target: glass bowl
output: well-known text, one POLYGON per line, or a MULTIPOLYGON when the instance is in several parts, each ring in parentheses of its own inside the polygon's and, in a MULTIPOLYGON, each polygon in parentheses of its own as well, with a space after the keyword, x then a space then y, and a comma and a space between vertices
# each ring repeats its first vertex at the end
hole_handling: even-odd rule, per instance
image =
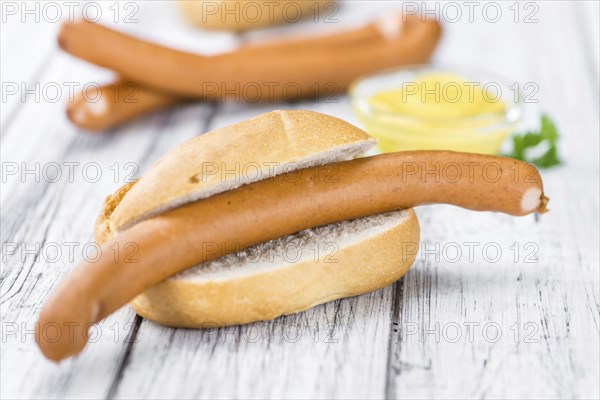
POLYGON ((381 72, 357 79, 351 86, 349 92, 354 113, 367 131, 378 140, 378 150, 385 152, 391 151, 437 149, 492 154, 498 154, 503 142, 515 129, 522 115, 522 94, 518 86, 504 78, 481 70, 432 65, 416 65, 381 72), (383 104, 376 99, 383 94, 388 101, 383 104), (436 77, 445 77, 437 86, 436 77))

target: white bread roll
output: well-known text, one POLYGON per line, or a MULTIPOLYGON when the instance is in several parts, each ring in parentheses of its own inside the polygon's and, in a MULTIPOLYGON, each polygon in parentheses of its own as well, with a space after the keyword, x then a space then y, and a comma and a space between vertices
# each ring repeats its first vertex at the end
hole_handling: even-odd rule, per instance
POLYGON ((329 3, 336 3, 333 0, 212 0, 180 0, 178 3, 183 14, 189 21, 200 28, 212 30, 242 31, 255 29, 287 23, 293 23, 303 19, 319 18, 321 10, 329 3))
POLYGON ((414 262, 419 241, 419 225, 413 209, 409 209, 347 221, 303 231, 296 234, 270 241, 189 269, 153 287, 135 298, 129 305, 141 316, 167 326, 196 328, 241 324, 262 320, 269 320, 282 315, 296 313, 333 300, 369 292, 388 285, 403 276, 414 262))
MULTIPOLYGON (((230 325, 270 319, 286 314, 299 312, 321 303, 378 289, 400 278, 414 262, 419 241, 419 226, 414 212, 409 209, 314 228, 254 246, 189 269, 145 291, 129 304, 141 316, 163 324, 178 327, 204 327, 230 325)), ((101 244, 114 235, 141 221, 179 206, 253 182, 298 169, 354 158, 372 147, 374 142, 365 132, 339 119, 310 111, 293 110, 271 112, 243 122, 213 131, 184 142, 159 160, 137 181, 124 186, 106 199, 95 226, 96 241, 101 244), (251 164, 265 167, 250 175, 246 175, 242 166, 251 164), (205 167, 218 165, 217 171, 205 167)))
POLYGON ((152 165, 139 181, 125 185, 107 199, 97 221, 95 232, 96 240, 102 242, 110 235, 149 217, 190 202, 207 197, 253 182, 298 169, 352 159, 374 147, 375 141, 363 131, 342 120, 316 112, 300 110, 270 111, 248 120, 212 131, 186 141, 173 149, 152 165))

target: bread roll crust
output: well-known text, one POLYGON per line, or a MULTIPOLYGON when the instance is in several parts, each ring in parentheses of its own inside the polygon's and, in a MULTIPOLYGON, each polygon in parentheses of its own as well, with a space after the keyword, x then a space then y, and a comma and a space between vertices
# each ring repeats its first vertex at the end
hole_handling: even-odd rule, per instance
MULTIPOLYGON (((355 240, 336 249, 334 263, 327 259, 327 253, 319 252, 317 257, 309 257, 293 263, 275 262, 267 270, 244 273, 224 279, 187 279, 176 275, 147 290, 129 304, 139 315, 165 325, 180 327, 206 327, 248 323, 259 320, 269 320, 281 315, 298 312, 335 299, 361 294, 383 287, 401 277, 413 263, 415 254, 405 254, 402 243, 411 243, 411 248, 418 247, 419 229, 418 222, 412 209, 395 212, 395 223, 366 236, 358 234, 355 240)), ((154 164, 139 181, 127 183, 106 199, 96 221, 95 230, 96 241, 102 244, 119 231, 154 212, 175 207, 174 198, 181 203, 209 196, 248 183, 237 175, 235 181, 223 183, 222 174, 202 175, 203 166, 218 163, 231 172, 233 164, 242 165, 253 163, 289 165, 290 169, 352 158, 371 147, 375 142, 363 131, 339 119, 309 111, 293 110, 271 112, 243 122, 207 133, 183 143, 154 164)), ((279 171, 267 170, 260 179, 265 179, 279 171)), ((342 228, 347 222, 334 223, 342 228)))
POLYGON ((372 147, 375 141, 363 131, 340 119, 311 111, 297 110, 281 111, 277 110, 232 125, 217 129, 183 142, 160 159, 134 184, 127 184, 105 202, 96 230, 96 239, 100 241, 111 233, 124 229, 144 219, 184 204, 295 169, 354 158, 372 147))
MULTIPOLYGON (((413 263, 419 239, 419 224, 411 209, 389 213, 384 227, 372 226, 364 232, 347 233, 345 229, 352 223, 345 221, 310 231, 308 237, 326 229, 338 229, 353 240, 342 242, 335 252, 335 260, 328 259, 328 252, 319 252, 296 262, 273 261, 266 269, 254 272, 251 260, 244 264, 239 275, 210 279, 197 279, 176 275, 150 288, 130 302, 131 307, 141 316, 165 325, 192 328, 230 325, 272 319, 281 315, 299 312, 328 301, 376 290, 400 278, 413 263), (414 251, 407 255, 405 243, 414 251)), ((288 170, 353 158, 373 146, 374 142, 365 132, 339 119, 309 111, 294 110, 271 112, 246 121, 207 133, 183 143, 154 164, 139 180, 126 184, 107 197, 95 225, 95 240, 101 244, 136 222, 160 211, 228 190, 252 181, 261 180, 285 171, 269 169, 258 178, 247 180, 237 174, 231 174, 234 165, 261 164, 290 165, 288 170), (222 174, 204 174, 203 167, 219 163, 236 180, 224 182, 222 174)), ((358 224, 371 225, 381 216, 356 219, 358 224)), ((309 253, 316 242, 301 251, 309 253)), ((336 239, 324 234, 320 240, 336 239)))

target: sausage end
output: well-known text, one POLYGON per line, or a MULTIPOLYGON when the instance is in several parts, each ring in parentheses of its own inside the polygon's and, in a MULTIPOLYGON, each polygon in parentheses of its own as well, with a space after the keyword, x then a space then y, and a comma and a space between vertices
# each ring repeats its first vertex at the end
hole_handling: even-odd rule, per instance
POLYGON ((549 202, 549 198, 547 197, 542 193, 540 200, 540 203, 537 210, 536 211, 541 214, 543 214, 549 211, 549 210, 547 207, 547 206, 549 202))

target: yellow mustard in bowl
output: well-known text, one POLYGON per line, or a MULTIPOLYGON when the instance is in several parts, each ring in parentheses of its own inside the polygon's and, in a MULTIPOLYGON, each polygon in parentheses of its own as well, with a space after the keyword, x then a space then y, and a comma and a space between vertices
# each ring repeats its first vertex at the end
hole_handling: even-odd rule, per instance
POLYGON ((513 132, 520 115, 519 93, 515 93, 507 83, 496 78, 469 75, 433 67, 414 67, 391 71, 387 71, 370 77, 362 78, 352 85, 351 92, 353 107, 358 118, 369 133, 378 139, 378 147, 382 152, 407 150, 440 149, 491 154, 497 154, 505 138, 513 132))

